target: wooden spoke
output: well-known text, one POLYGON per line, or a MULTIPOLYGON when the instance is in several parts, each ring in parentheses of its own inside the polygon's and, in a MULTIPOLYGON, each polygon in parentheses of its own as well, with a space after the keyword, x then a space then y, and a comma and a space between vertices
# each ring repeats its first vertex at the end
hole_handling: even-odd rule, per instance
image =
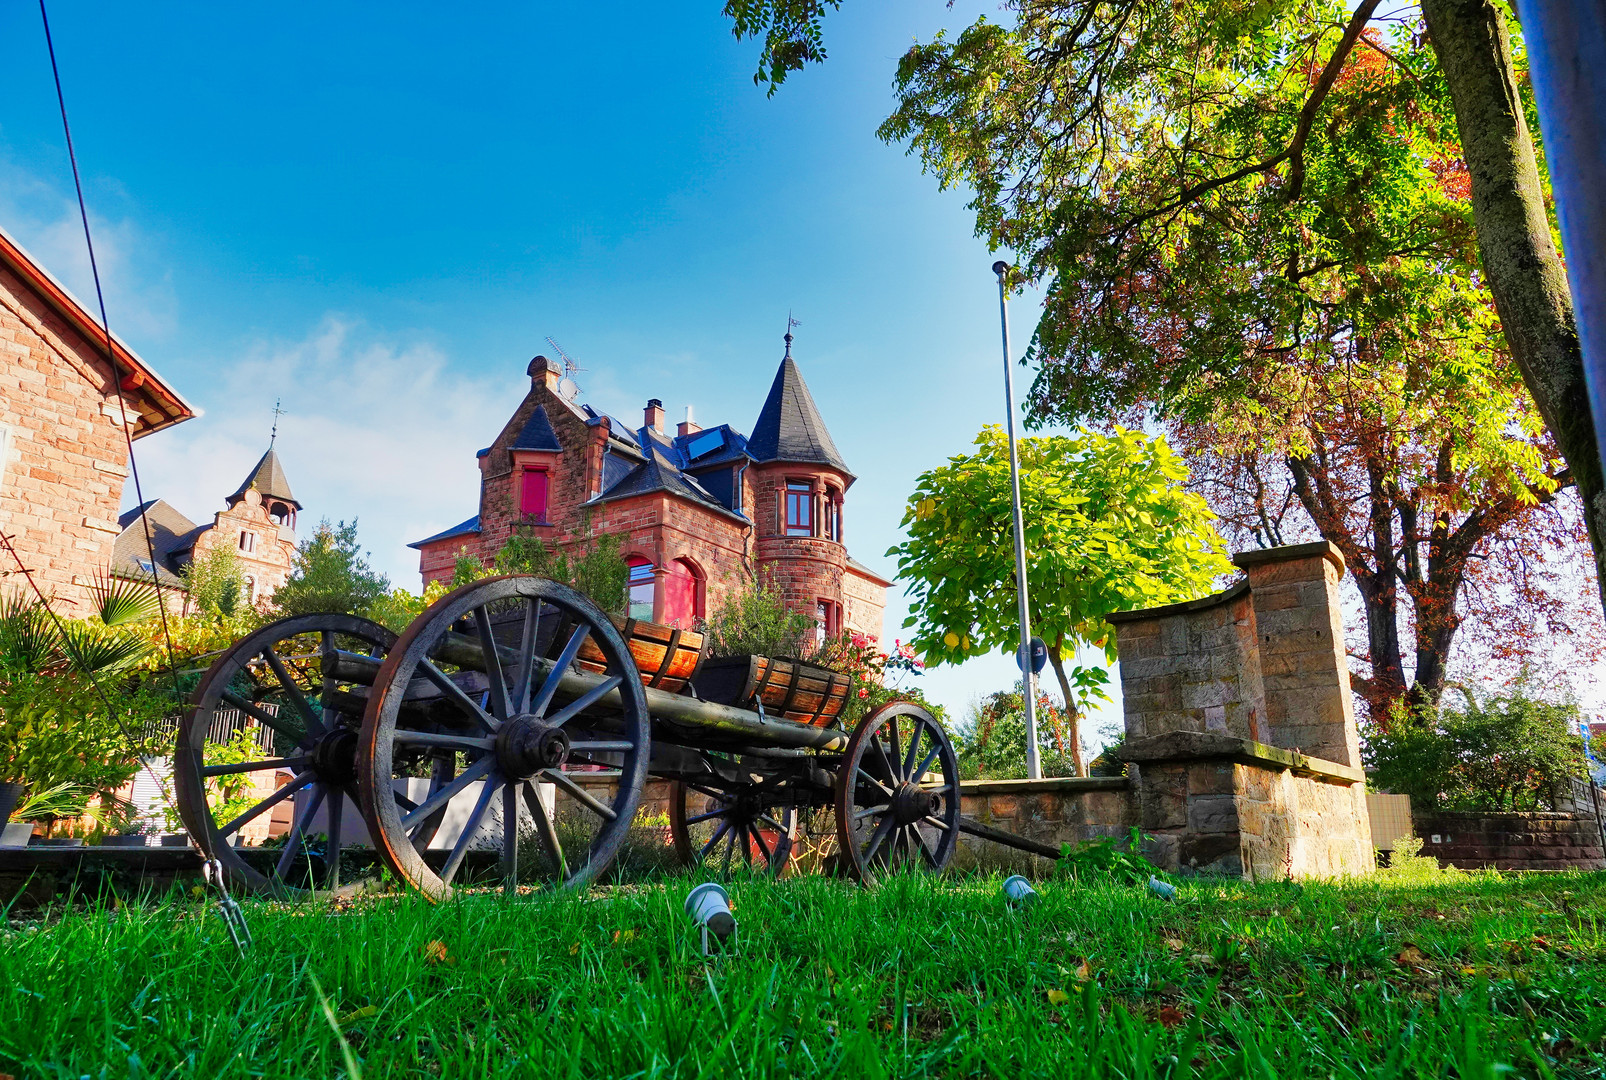
POLYGON ((488 688, 490 712, 500 721, 505 721, 511 717, 509 696, 498 647, 493 634, 488 611, 484 605, 474 609, 473 616, 478 637, 483 651, 488 688))
POLYGON ((311 761, 306 755, 289 758, 275 758, 256 761, 201 767, 200 774, 204 777, 210 778, 219 776, 262 771, 273 769, 292 769, 303 768, 311 761))
POLYGON ((503 832, 501 854, 501 866, 505 892, 512 894, 516 892, 518 867, 519 811, 518 789, 522 784, 508 783, 503 786, 503 832))
POLYGON ((863 858, 867 863, 873 859, 894 828, 895 819, 891 814, 884 816, 872 834, 868 844, 864 850, 863 858))
POLYGON ((568 865, 556 830, 533 782, 527 782, 524 786, 524 798, 537 827, 537 831, 556 865, 560 879, 569 877, 568 865))
POLYGON ((921 820, 925 823, 944 831, 950 831, 950 827, 948 823, 932 815, 927 815, 921 820))
POLYGON ((863 779, 867 780, 885 794, 889 799, 894 797, 894 791, 881 781, 861 767, 857 769, 857 775, 863 779))
POLYGON ((404 829, 408 828, 427 817, 436 810, 446 805, 449 801, 470 784, 480 779, 490 772, 493 762, 492 758, 487 756, 471 764, 449 784, 433 793, 413 810, 401 818, 401 823, 404 829))
POLYGON ((495 740, 489 737, 480 737, 433 733, 406 729, 398 729, 393 736, 394 742, 402 744, 440 747, 463 750, 475 750, 488 751, 494 748, 495 740))
POLYGON ((529 712, 537 717, 543 717, 555 694, 563 675, 575 661, 581 648, 591 633, 591 626, 582 622, 575 629, 545 679, 540 690, 530 705, 529 712))
POLYGON ((727 810, 723 808, 691 817, 686 820, 687 825, 700 823, 709 820, 726 816, 727 810))
MULTIPOLYGON (((578 715, 615 690, 623 683, 622 676, 613 675, 606 678, 599 684, 567 705, 547 719, 548 723, 554 726, 561 726, 569 720, 578 715)), ((547 688, 543 687, 543 696, 547 688)))
POLYGON ((855 820, 872 815, 879 815, 884 813, 891 809, 891 804, 881 804, 854 811, 854 816, 855 820))
MULTIPOLYGON (((871 740, 877 754, 885 767, 888 779, 895 782, 899 779, 892 759, 896 754, 896 729, 894 728, 893 754, 889 756, 886 748, 878 737, 871 740)), ((882 784, 883 789, 890 792, 891 789, 882 784)), ((868 771, 863 774, 869 776, 868 771)))
POLYGON ((310 769, 297 774, 288 782, 279 788, 271 795, 219 828, 220 835, 227 836, 292 795, 314 779, 315 775, 310 769))
POLYGON ((764 855, 766 863, 771 862, 773 857, 770 848, 764 842, 761 831, 754 827, 751 831, 753 838, 764 855))
POLYGON ((541 774, 563 789, 574 799, 608 821, 614 821, 618 816, 613 810, 595 798, 558 769, 545 769, 541 774))
POLYGON ((487 730, 494 733, 500 726, 500 721, 488 713, 454 682, 428 659, 421 659, 418 664, 419 670, 427 679, 441 690, 445 696, 470 717, 478 722, 487 730))
POLYGON ((849 738, 837 776, 835 810, 838 851, 844 870, 870 886, 882 872, 910 868, 944 869, 953 856, 958 839, 959 801, 950 795, 959 769, 952 745, 943 729, 926 710, 910 702, 890 702, 862 720, 849 738), (915 790, 942 795, 921 811, 915 790), (883 782, 865 767, 884 768, 889 782, 883 782), (939 770, 938 783, 927 782, 931 769, 939 770))
POLYGON ((275 868, 276 877, 284 879, 293 865, 303 843, 306 829, 324 798, 326 789, 322 783, 313 785, 311 797, 296 816, 291 830, 286 839, 285 847, 275 868))
POLYGON ((705 843, 699 852, 699 859, 706 858, 709 853, 728 832, 732 827, 731 823, 727 820, 714 834, 710 840, 705 843))
POLYGON ((940 754, 942 748, 941 743, 934 740, 934 745, 920 764, 918 768, 910 773, 909 778, 912 782, 919 783, 924 779, 932 764, 940 754))
POLYGON ((783 835, 788 834, 790 830, 780 822, 769 816, 761 813, 757 819, 766 823, 783 835))
POLYGON ((249 701, 225 687, 220 694, 221 699, 232 707, 250 716, 266 726, 282 735, 295 741, 298 748, 310 749, 309 731, 290 725, 285 718, 268 713, 249 701))
POLYGON ((533 679, 536 643, 538 637, 542 603, 540 599, 526 597, 525 602, 525 612, 518 655, 518 665, 512 703, 513 714, 522 714, 528 711, 533 679))
POLYGON ((261 654, 279 681, 282 689, 296 710, 305 720, 309 731, 321 735, 326 731, 321 720, 315 713, 300 688, 290 676, 282 660, 270 645, 264 648, 261 654))
POLYGON ((938 869, 938 858, 935 850, 927 841, 926 837, 919 830, 917 826, 910 826, 919 844, 920 853, 932 869, 938 869))
POLYGON ((482 820, 499 785, 495 780, 487 779, 465 823, 462 831, 451 851, 440 873, 441 879, 448 884, 452 881, 466 854, 469 846, 477 834, 482 820))
POLYGON ((913 729, 908 748, 902 763, 901 779, 908 781, 915 779, 914 765, 921 739, 925 733, 923 725, 917 723, 913 729))
POLYGON ((332 788, 329 793, 328 824, 328 840, 325 853, 326 869, 326 888, 338 888, 342 831, 345 800, 345 792, 337 788, 332 788))

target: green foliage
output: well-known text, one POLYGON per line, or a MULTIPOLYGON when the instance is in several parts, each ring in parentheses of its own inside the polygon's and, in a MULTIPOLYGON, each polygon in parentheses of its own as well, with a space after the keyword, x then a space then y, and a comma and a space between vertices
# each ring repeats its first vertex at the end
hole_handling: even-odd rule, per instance
POLYGON ((710 613, 700 628, 705 635, 704 654, 709 657, 760 655, 781 658, 804 658, 814 652, 812 645, 817 623, 811 616, 789 608, 781 592, 761 580, 730 589, 710 613))
MULTIPOLYGON (((12 594, 0 599, 0 675, 72 672, 98 676, 113 676, 132 670, 148 658, 153 649, 135 626, 108 626, 96 619, 79 620, 54 618, 43 604, 22 594, 12 594)), ((112 607, 113 616, 126 618, 131 609, 112 607)))
POLYGON ((272 603, 285 616, 328 612, 366 615, 371 607, 390 593, 389 578, 370 568, 357 540, 357 521, 332 525, 325 518, 310 537, 299 545, 291 575, 273 595, 272 603))
POLYGON ((1454 866, 1440 867, 1437 858, 1421 855, 1422 838, 1414 836, 1403 836, 1396 839, 1392 850, 1389 854, 1388 866, 1380 868, 1377 872, 1383 878, 1392 881, 1423 884, 1443 880, 1454 881, 1463 874, 1454 866))
MULTIPOLYGON (((1013 691, 994 693, 972 704, 965 718, 951 731, 963 779, 1016 779, 1026 776, 1026 727, 1021 683, 1017 683, 1013 691)), ((1075 776, 1076 772, 1068 740, 1074 728, 1072 721, 1058 702, 1046 695, 1040 694, 1037 701, 1039 766, 1043 776, 1075 776)))
POLYGON ((109 572, 101 572, 89 589, 96 605, 96 615, 103 626, 116 627, 141 621, 153 617, 158 613, 160 598, 154 583, 112 576, 109 572))
POLYGON ((492 566, 487 567, 478 556, 463 553, 456 562, 451 587, 455 588, 490 576, 516 574, 540 576, 568 585, 587 597, 611 617, 624 618, 628 604, 628 566, 622 557, 624 536, 612 534, 597 535, 582 543, 576 543, 567 551, 560 551, 541 538, 516 531, 498 552, 492 566))
POLYGON ((182 574, 190 600, 197 610, 216 619, 231 619, 242 611, 245 588, 245 574, 234 547, 221 543, 212 546, 183 568, 182 574))
POLYGON ((1105 881, 1128 885, 1145 885, 1151 876, 1163 876, 1163 872, 1142 854, 1142 845, 1147 838, 1134 826, 1124 839, 1107 838, 1085 841, 1078 844, 1064 843, 1056 867, 1057 872, 1084 884, 1105 881))
POLYGON ((144 735, 168 712, 169 700, 162 692, 139 688, 119 679, 102 679, 99 692, 88 676, 76 672, 62 671, 49 674, 12 673, 0 680, 0 778, 25 784, 35 793, 68 784, 72 789, 107 796, 131 779, 138 768, 140 756, 158 748, 146 744, 144 735), (101 694, 111 701, 110 712, 101 694))
POLYGON ((1362 754, 1376 788, 1410 796, 1415 807, 1422 811, 1513 811, 1551 809, 1554 787, 1561 781, 1587 775, 1582 741, 1577 732, 1580 715, 1577 702, 1569 696, 1558 702, 1539 698, 1531 679, 1524 677, 1502 694, 1486 694, 1480 703, 1471 689, 1460 687, 1466 703, 1460 710, 1441 702, 1439 708, 1397 709, 1385 723, 1372 722, 1366 730, 1362 754))
MULTIPOLYGON (((1110 436, 1084 431, 1073 437, 1037 437, 1020 440, 1020 473, 1033 630, 1049 644, 1052 659, 1085 641, 1102 647, 1113 663, 1116 640, 1104 614, 1191 599, 1209 591, 1216 578, 1231 571, 1204 500, 1182 489, 1188 467, 1162 440, 1119 428, 1110 436)), ((917 628, 912 642, 927 664, 956 663, 999 648, 1013 652, 1018 640, 1007 436, 1000 427, 989 425, 975 439, 976 451, 920 475, 902 521, 909 539, 887 552, 898 558, 899 579, 909 582, 911 615, 903 625, 917 628)), ((1096 675, 1076 675, 1072 687, 1089 697, 1103 682, 1096 675)))

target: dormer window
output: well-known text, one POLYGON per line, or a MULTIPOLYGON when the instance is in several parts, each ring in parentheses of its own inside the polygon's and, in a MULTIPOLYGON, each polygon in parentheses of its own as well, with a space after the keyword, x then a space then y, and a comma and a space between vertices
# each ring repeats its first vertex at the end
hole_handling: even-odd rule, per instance
POLYGON ((788 480, 784 496, 785 502, 785 535, 792 537, 806 537, 814 535, 813 491, 811 483, 805 480, 788 480))

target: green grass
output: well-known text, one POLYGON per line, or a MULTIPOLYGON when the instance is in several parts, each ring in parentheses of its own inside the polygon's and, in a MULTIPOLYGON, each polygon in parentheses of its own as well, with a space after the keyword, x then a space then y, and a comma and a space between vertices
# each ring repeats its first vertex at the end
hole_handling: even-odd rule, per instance
POLYGON ((435 908, 404 895, 341 909, 245 904, 256 944, 243 959, 235 953, 213 909, 189 898, 64 913, 28 926, 15 919, 0 945, 0 1072, 22 1077, 333 1077, 359 1070, 365 1077, 1098 1076, 1148 1077, 1589 1075, 1606 1069, 1606 874, 1513 878, 1468 875, 1417 882, 1184 886, 1170 905, 1129 887, 1040 883, 1041 901, 1025 913, 1004 907, 997 877, 895 878, 873 892, 819 877, 733 883, 741 940, 733 954, 706 962, 681 909, 691 878, 564 896, 472 896, 435 908))

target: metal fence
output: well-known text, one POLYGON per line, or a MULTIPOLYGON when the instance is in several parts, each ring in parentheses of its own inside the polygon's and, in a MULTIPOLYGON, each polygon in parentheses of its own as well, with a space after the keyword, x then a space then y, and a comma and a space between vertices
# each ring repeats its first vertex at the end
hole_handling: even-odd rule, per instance
MULTIPOLYGON (((242 732, 248 733, 264 756, 273 757, 275 732, 256 719, 238 710, 217 709, 205 737, 208 743, 226 744, 232 741, 242 732)), ((146 736, 152 743, 171 746, 183 717, 174 715, 162 719, 146 730, 146 736)), ((256 707, 270 716, 277 716, 278 704, 262 703, 256 707)))

